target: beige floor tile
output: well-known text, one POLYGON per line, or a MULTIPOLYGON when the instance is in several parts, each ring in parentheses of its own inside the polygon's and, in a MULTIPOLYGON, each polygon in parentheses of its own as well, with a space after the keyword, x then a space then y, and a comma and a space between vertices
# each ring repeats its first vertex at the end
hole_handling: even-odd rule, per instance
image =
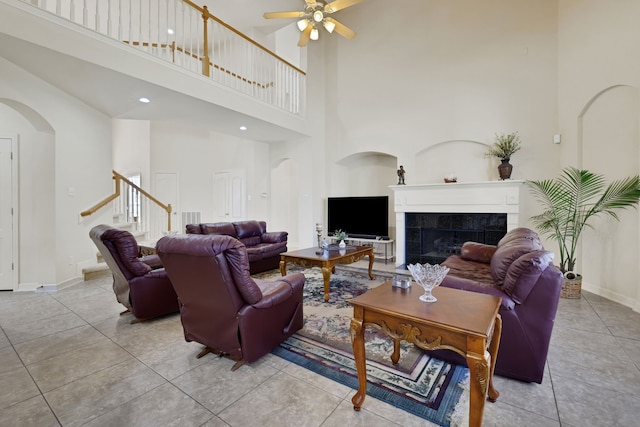
POLYGON ((22 401, 0 411, 0 425, 6 427, 59 427, 60 425, 42 395, 39 394, 34 397, 22 401))
POLYGON ((171 384, 166 383, 128 402, 85 424, 86 427, 118 426, 151 426, 174 427, 198 427, 213 417, 212 413, 171 384))
POLYGON ((125 362, 115 365, 79 379, 43 394, 56 415, 64 426, 69 427, 79 426, 113 410, 124 404, 165 383, 164 379, 136 360, 131 359, 125 362))
POLYGON ((259 361, 251 364, 245 364, 235 371, 231 371, 232 366, 236 363, 231 360, 209 354, 203 357, 207 362, 174 379, 172 383, 199 402, 216 415, 278 372, 267 363, 259 361))
POLYGON ((88 325, 84 324, 80 326, 15 345, 16 350, 20 356, 22 362, 28 365, 57 356, 64 353, 75 351, 88 347, 101 342, 106 342, 110 340, 88 325))
POLYGON ((554 378, 554 388, 558 405, 561 424, 564 425, 591 427, 618 426, 637 426, 640 419, 640 398, 624 393, 575 380, 569 377, 565 377, 558 381, 554 378))
POLYGON ((171 343, 162 347, 154 348, 147 352, 137 356, 139 360, 165 378, 171 380, 203 364, 210 363, 210 359, 203 357, 199 359, 196 357, 203 347, 202 345, 192 342, 188 343, 183 339, 180 341, 171 343))
POLYGON ((4 412, 9 407, 18 403, 40 395, 40 392, 26 369, 22 365, 18 368, 0 373, 0 413, 4 412))
POLYGON ((105 341, 74 351, 68 352, 28 365, 27 368, 40 389, 45 393, 95 373, 133 359, 131 355, 110 341, 105 341))
POLYGON ((251 390, 217 415, 231 426, 258 426, 273 425, 298 427, 303 426, 319 426, 337 407, 341 399, 335 396, 287 374, 280 372, 270 378, 251 390))
POLYGON ((16 323, 9 326, 2 326, 9 339, 13 344, 18 344, 84 325, 87 324, 73 312, 67 312, 67 313, 55 315, 48 318, 43 318, 36 321, 26 321, 22 323, 16 323))

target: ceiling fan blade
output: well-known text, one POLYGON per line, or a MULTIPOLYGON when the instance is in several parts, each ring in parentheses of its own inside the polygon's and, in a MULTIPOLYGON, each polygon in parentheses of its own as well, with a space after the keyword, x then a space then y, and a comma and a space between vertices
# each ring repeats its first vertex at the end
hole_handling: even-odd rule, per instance
POLYGON ((290 12, 268 12, 263 14, 264 19, 285 18, 296 18, 304 16, 304 12, 296 11, 292 11, 290 12))
POLYGON ((312 25, 308 25, 304 30, 302 33, 297 46, 302 47, 306 46, 309 42, 311 33, 313 27, 312 25))
POLYGON ((308 7, 314 7, 316 3, 316 1, 314 0, 305 0, 306 3, 308 7))
POLYGON ((324 9, 326 13, 333 13, 346 8, 352 6, 361 2, 363 0, 336 0, 330 3, 327 3, 324 9))
POLYGON ((334 24, 335 25, 334 32, 335 32, 348 39, 352 39, 355 37, 356 33, 352 30, 339 22, 333 18, 327 17, 325 20, 334 24))

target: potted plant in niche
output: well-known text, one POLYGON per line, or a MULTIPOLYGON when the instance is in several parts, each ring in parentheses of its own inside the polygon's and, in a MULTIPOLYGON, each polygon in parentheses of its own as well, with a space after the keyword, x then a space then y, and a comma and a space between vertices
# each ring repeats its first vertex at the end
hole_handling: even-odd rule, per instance
POLYGON ((501 133, 495 135, 495 141, 489 148, 485 154, 486 157, 496 157, 500 159, 501 163, 498 168, 500 179, 504 180, 510 178, 513 166, 509 162, 512 155, 516 152, 521 149, 521 142, 517 132, 512 132, 514 133, 506 134, 501 133))
POLYGON ((528 181, 531 191, 542 204, 544 212, 531 218, 533 222, 541 233, 558 242, 560 255, 560 268, 565 278, 562 288, 561 296, 567 298, 579 298, 581 292, 582 276, 574 272, 576 261, 576 251, 580 236, 585 227, 591 227, 588 220, 600 214, 607 214, 618 220, 617 210, 637 206, 640 200, 640 179, 637 175, 613 181, 607 185, 603 176, 592 172, 571 167, 564 168, 558 178, 539 181, 528 181))

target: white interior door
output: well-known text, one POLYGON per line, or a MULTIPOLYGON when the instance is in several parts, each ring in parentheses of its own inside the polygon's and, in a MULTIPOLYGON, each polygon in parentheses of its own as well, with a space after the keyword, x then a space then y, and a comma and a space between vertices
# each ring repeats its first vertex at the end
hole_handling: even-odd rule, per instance
POLYGON ((15 230, 14 213, 16 213, 15 198, 16 185, 15 178, 15 171, 14 166, 17 162, 12 155, 14 144, 14 139, 0 137, 0 290, 14 290, 16 286, 15 279, 15 272, 17 268, 14 257, 15 252, 14 243, 15 230))
POLYGON ((238 221, 246 219, 246 188, 245 175, 243 170, 230 170, 232 171, 219 172, 214 174, 213 183, 213 202, 214 222, 238 221))

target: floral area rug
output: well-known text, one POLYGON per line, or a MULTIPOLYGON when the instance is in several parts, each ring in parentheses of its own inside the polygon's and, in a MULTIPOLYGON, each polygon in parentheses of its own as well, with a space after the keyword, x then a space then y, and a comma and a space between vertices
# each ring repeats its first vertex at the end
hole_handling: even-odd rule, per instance
MULTIPOLYGON (((405 342, 401 342, 401 355, 398 365, 393 365, 390 360, 394 342, 375 325, 368 325, 365 329, 365 340, 367 364, 367 395, 377 398, 441 426, 464 425, 468 410, 468 371, 466 367, 458 366, 430 357, 413 345, 405 342)), ((376 279, 370 280, 365 272, 338 269, 330 278, 330 301, 325 304, 322 274, 320 268, 302 269, 295 267, 288 272, 302 272, 306 278, 304 290, 304 327, 274 350, 274 354, 354 389, 358 389, 357 376, 349 331, 353 310, 347 301, 392 278, 388 273, 374 273, 376 279)), ((280 272, 270 271, 253 277, 267 278, 280 276, 280 272)))

